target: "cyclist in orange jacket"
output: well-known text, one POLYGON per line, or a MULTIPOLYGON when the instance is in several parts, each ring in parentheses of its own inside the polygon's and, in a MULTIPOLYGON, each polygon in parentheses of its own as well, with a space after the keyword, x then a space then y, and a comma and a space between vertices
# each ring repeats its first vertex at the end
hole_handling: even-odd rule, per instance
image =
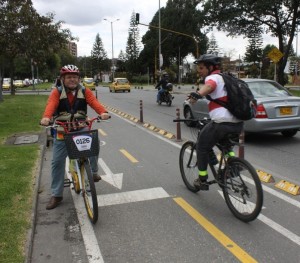
MULTIPOLYGON (((76 65, 66 65, 61 68, 60 73, 61 86, 54 88, 50 95, 42 118, 40 124, 45 126, 49 125, 51 119, 54 117, 58 120, 62 120, 69 121, 73 118, 78 118, 79 119, 86 118, 87 110, 88 105, 95 110, 96 113, 100 115, 103 120, 108 119, 109 115, 103 105, 99 102, 90 89, 86 89, 80 85, 80 72, 76 65)), ((52 195, 49 202, 46 207, 47 210, 55 208, 63 199, 65 168, 67 153, 66 147, 63 138, 63 134, 58 130, 53 142, 53 147, 52 170, 51 174, 52 178, 51 187, 52 195)), ((97 156, 90 158, 94 180, 96 182, 102 179, 98 174, 97 156)))

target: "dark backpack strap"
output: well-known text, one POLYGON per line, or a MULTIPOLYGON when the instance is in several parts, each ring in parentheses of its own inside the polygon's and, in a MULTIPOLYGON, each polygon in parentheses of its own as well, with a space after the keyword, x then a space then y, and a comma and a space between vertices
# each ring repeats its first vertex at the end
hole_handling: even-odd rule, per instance
POLYGON ((210 101, 214 102, 227 109, 228 109, 228 106, 226 102, 222 101, 219 99, 212 99, 210 95, 206 95, 206 99, 210 101))

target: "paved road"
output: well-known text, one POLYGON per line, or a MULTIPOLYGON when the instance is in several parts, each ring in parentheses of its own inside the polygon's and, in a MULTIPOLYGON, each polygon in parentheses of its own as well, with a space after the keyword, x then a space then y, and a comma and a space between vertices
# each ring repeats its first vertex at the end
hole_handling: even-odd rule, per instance
POLYGON ((183 185, 178 168, 178 158, 180 143, 167 139, 136 124, 113 115, 110 123, 104 123, 99 127, 102 141, 100 165, 104 178, 97 186, 99 205, 99 222, 93 226, 88 222, 80 197, 66 188, 63 203, 54 210, 47 211, 45 207, 49 197, 51 149, 46 149, 40 179, 37 209, 37 215, 32 250, 31 263, 46 262, 86 263, 97 262, 241 262, 286 262, 286 251, 291 262, 298 262, 300 258, 299 248, 300 244, 299 219, 300 204, 297 198, 292 198, 264 185, 265 196, 264 209, 260 218, 249 224, 245 224, 234 218, 228 209, 216 186, 212 186, 209 192, 190 193, 183 185), (187 207, 192 208, 187 212, 187 207))

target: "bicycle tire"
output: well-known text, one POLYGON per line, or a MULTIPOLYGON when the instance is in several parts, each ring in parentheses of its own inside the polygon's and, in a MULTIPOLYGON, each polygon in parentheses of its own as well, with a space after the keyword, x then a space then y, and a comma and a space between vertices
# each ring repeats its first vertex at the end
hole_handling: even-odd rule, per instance
POLYGON ((81 166, 82 187, 82 193, 87 213, 90 220, 94 225, 97 222, 98 218, 98 206, 97 195, 92 173, 89 159, 86 159, 81 166))
POLYGON ((73 186, 72 188, 75 192, 75 193, 79 194, 81 191, 80 187, 79 178, 77 171, 76 166, 73 162, 77 162, 77 160, 73 160, 69 159, 69 171, 71 174, 72 182, 73 186))
POLYGON ((263 205, 263 192, 261 183, 256 171, 252 165, 247 161, 243 159, 236 157, 232 157, 228 159, 227 167, 224 174, 224 183, 223 192, 226 204, 235 217, 239 219, 244 222, 249 222, 255 220, 260 213, 263 205))
POLYGON ((179 159, 179 163, 181 175, 182 178, 184 183, 189 190, 195 193, 199 191, 199 188, 198 188, 194 186, 194 182, 198 177, 197 157, 196 152, 196 145, 195 143, 191 141, 186 141, 182 146, 180 152, 179 159))
POLYGON ((81 191, 79 182, 79 178, 77 172, 73 171, 75 172, 71 172, 71 175, 72 177, 74 190, 76 194, 79 194, 81 191))

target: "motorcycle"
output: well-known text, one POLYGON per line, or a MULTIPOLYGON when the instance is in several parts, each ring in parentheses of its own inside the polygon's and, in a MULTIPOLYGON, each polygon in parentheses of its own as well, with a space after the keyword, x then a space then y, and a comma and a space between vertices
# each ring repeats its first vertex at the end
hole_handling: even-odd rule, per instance
MULTIPOLYGON (((171 83, 168 83, 167 85, 167 89, 165 89, 165 90, 161 95, 160 100, 157 102, 160 106, 163 102, 165 103, 169 106, 173 105, 172 104, 172 101, 174 98, 170 92, 172 91, 172 87, 173 87, 171 83)), ((159 86, 158 91, 162 88, 160 87, 159 86)))

